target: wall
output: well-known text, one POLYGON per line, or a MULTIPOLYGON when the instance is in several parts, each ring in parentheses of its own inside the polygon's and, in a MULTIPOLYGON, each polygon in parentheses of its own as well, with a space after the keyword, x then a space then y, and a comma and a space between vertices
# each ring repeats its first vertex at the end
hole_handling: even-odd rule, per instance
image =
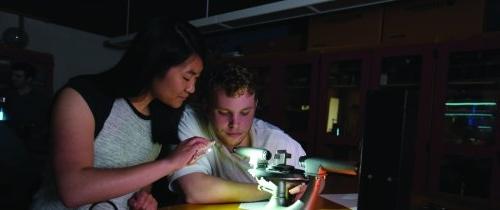
MULTIPOLYGON (((44 53, 52 54, 54 58, 54 68, 53 89, 57 91, 70 77, 81 74, 86 74, 99 72, 108 68, 116 63, 123 53, 122 51, 105 48, 102 44, 108 37, 103 36, 53 24, 47 22, 26 18, 25 17, 24 28, 29 37, 29 41, 27 49, 44 53)), ((16 27, 18 24, 18 17, 17 15, 4 12, 0 12, 0 33, 10 27, 16 27)))

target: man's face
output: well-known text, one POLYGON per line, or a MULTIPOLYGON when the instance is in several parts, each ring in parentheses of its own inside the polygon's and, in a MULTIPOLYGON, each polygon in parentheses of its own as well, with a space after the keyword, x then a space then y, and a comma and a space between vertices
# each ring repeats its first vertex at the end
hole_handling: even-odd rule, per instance
POLYGON ((31 82, 31 78, 27 77, 26 76, 24 71, 14 70, 13 69, 11 76, 11 80, 12 84, 15 88, 19 88, 23 87, 27 85, 31 82))
POLYGON ((249 146, 250 143, 249 138, 249 133, 254 117, 256 106, 254 94, 250 94, 245 90, 241 90, 241 94, 237 94, 232 97, 226 95, 224 90, 218 88, 214 93, 214 100, 210 115, 211 121, 217 136, 227 148, 231 149, 236 146, 249 146))

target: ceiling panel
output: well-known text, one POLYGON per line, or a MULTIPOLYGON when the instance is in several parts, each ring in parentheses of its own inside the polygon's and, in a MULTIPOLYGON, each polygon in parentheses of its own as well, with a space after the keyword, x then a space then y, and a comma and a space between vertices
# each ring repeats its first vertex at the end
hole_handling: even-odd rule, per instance
MULTIPOLYGON (((207 16, 212 16, 281 1, 277 0, 168 0, 157 1, 143 0, 1 0, 0 11, 4 11, 16 14, 93 33, 111 37, 117 37, 134 33, 148 20, 154 17, 167 16, 175 16, 187 20, 193 20, 203 18, 207 16)), ((320 13, 341 8, 348 8, 355 5, 368 5, 375 2, 389 2, 394 0, 337 0, 317 5, 313 10, 306 8, 299 8, 288 11, 279 11, 265 15, 233 20, 226 23, 226 28, 235 28, 248 25, 252 25, 252 23, 262 23, 286 19, 289 15, 298 16, 303 16, 300 14, 309 14, 314 10, 320 13)), ((218 31, 224 28, 224 24, 219 26, 206 26, 201 29, 211 31, 213 30, 218 31)))
POLYGON ((164 16, 175 16, 187 20, 191 20, 205 17, 208 11, 209 15, 218 14, 277 1, 278 0, 214 0, 210 1, 202 0, 165 0, 161 1, 139 0, 29 0, 1 0, 0 11, 3 11, 23 15, 27 17, 45 21, 89 32, 111 37, 119 36, 135 32, 150 18, 164 16), (207 11, 207 1, 210 9, 207 11), (127 13, 129 21, 127 23, 127 13))

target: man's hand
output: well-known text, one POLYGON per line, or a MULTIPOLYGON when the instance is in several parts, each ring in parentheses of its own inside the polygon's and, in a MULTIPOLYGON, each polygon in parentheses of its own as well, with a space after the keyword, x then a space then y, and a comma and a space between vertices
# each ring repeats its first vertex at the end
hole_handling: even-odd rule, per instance
POLYGON ((298 200, 302 197, 306 190, 307 186, 305 183, 300 183, 302 184, 296 185, 296 186, 292 188, 288 191, 290 195, 295 195, 294 200, 294 201, 298 200))
POLYGON ((157 201, 149 192, 142 190, 137 192, 128 200, 128 203, 129 207, 133 210, 157 210, 157 201))
MULTIPOLYGON (((290 182, 286 182, 286 189, 289 189, 288 192, 290 195, 294 195, 294 201, 298 200, 302 197, 306 190, 307 186, 305 183, 301 183, 297 185, 297 183, 290 182)), ((259 190, 265 191, 270 193, 272 194, 277 192, 277 187, 273 182, 265 180, 263 177, 261 177, 257 179, 258 185, 259 190)))

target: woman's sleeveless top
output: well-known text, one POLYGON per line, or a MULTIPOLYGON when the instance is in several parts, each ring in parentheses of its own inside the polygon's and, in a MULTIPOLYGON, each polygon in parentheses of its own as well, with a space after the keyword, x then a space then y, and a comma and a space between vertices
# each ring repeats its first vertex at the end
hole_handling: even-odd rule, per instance
MULTIPOLYGON (((114 101, 111 111, 101 130, 94 141, 94 167, 99 168, 120 168, 132 166, 155 160, 158 156, 161 149, 161 145, 153 142, 151 139, 151 122, 148 117, 143 115, 133 108, 133 106, 126 100, 121 98, 114 101)), ((66 209, 57 194, 53 174, 46 178, 41 189, 35 194, 32 209, 66 209)), ((130 193, 120 197, 109 200, 120 209, 128 209, 127 201, 134 193, 130 193)), ((95 209, 113 209, 109 202, 96 205, 95 209)), ((90 204, 76 208, 77 209, 89 209, 90 204)))

